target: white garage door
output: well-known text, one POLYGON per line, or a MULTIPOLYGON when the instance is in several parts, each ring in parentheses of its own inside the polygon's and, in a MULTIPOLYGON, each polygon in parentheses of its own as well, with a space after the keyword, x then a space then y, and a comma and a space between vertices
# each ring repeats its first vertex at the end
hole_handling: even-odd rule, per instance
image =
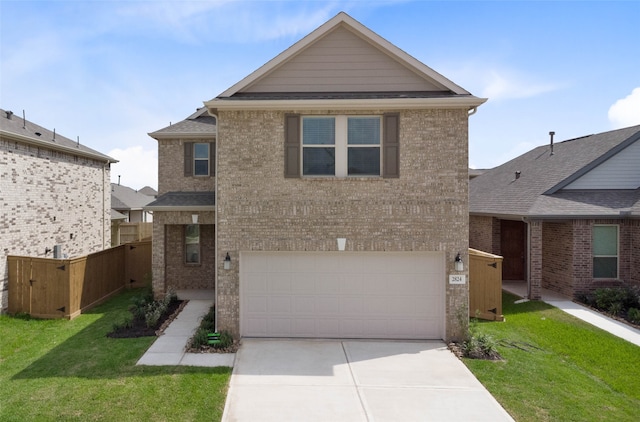
POLYGON ((380 338, 421 339, 442 339, 444 332, 444 257, 443 253, 403 252, 240 252, 240 323, 241 335, 249 337, 380 338))

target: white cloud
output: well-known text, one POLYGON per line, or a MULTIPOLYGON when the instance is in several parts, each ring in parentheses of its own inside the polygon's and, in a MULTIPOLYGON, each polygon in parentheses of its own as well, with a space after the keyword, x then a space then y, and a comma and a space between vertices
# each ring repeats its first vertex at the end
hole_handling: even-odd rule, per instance
POLYGON ((137 190, 147 186, 157 189, 158 185, 158 162, 156 150, 144 150, 142 146, 132 146, 125 149, 115 149, 110 151, 108 155, 120 161, 112 165, 111 170, 111 182, 117 183, 120 176, 120 184, 137 190))
POLYGON ((640 124, 640 87, 633 89, 632 93, 626 97, 618 100, 609 108, 608 117, 614 128, 621 128, 640 124))
POLYGON ((488 71, 483 77, 483 89, 481 95, 494 101, 499 100, 529 98, 534 97, 549 92, 557 90, 558 86, 553 84, 536 81, 530 76, 506 69, 488 71))

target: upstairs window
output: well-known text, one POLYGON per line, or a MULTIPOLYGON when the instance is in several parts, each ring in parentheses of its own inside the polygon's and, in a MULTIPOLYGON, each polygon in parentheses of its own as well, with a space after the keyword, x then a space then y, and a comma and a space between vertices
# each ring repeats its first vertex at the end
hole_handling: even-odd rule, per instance
POLYGON ((209 176, 209 152, 210 144, 206 143, 194 143, 194 176, 209 176))
POLYGON ((325 117, 307 116, 302 118, 302 176, 381 176, 381 118, 377 116, 337 116, 325 117))
POLYGON ((594 225, 592 237, 593 265, 593 278, 618 278, 618 247, 619 229, 617 225, 594 225))
POLYGON ((202 177, 211 176, 215 174, 214 165, 214 148, 212 143, 200 143, 186 142, 184 145, 184 174, 186 177, 191 176, 198 176, 202 177))

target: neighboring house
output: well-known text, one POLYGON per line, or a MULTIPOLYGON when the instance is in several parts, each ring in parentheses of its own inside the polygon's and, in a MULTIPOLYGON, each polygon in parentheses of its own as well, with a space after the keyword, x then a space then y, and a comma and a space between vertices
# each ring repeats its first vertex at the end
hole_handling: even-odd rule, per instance
MULTIPOLYGON (((142 190, 138 191, 128 187, 115 183, 111 183, 111 208, 126 217, 126 222, 153 222, 153 217, 151 212, 144 210, 145 206, 155 200, 155 195, 149 195, 142 193, 142 190)), ((153 188, 145 187, 149 193, 153 192, 153 188)))
POLYGON ((109 188, 110 166, 116 160, 4 110, 0 110, 0 291, 3 313, 8 308, 8 280, 7 255, 16 255, 43 257, 75 257, 102 250, 110 246, 110 219, 111 197, 109 188))
POLYGON ((449 275, 468 275, 468 118, 484 102, 393 45, 342 12, 210 102, 186 120, 150 134, 159 142, 159 198, 146 208, 154 212, 153 288, 157 296, 170 289, 216 289, 218 329, 231 331, 235 336, 276 337, 392 338, 449 339, 461 335, 460 315, 468 315, 468 284, 451 282, 449 275), (454 260, 459 253, 465 265, 463 271, 455 271, 454 260))
POLYGON ((546 288, 571 296, 587 293, 598 287, 628 283, 640 285, 640 125, 564 141, 539 147, 481 175, 470 182, 470 247, 504 256, 503 279, 527 281, 529 298, 540 299, 540 288, 546 288))

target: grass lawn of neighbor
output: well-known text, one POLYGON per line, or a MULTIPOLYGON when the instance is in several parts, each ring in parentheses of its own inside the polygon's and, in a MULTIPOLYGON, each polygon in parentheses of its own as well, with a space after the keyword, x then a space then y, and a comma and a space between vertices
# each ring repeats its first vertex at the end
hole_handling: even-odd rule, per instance
POLYGON ((133 296, 141 294, 138 289, 123 293, 72 320, 41 320, 0 315, 0 421, 168 421, 221 420, 231 368, 207 368, 178 366, 158 367, 135 366, 136 362, 153 342, 156 337, 148 337, 116 339, 106 337, 116 323, 124 321, 129 314, 127 310, 133 296))
POLYGON ((550 305, 537 301, 515 304, 516 296, 503 293, 503 311, 506 322, 479 322, 476 328, 479 332, 491 335, 498 343, 497 348, 504 361, 490 361, 463 359, 467 366, 512 416, 517 421, 640 421, 640 347, 612 335, 569 315, 550 305))

